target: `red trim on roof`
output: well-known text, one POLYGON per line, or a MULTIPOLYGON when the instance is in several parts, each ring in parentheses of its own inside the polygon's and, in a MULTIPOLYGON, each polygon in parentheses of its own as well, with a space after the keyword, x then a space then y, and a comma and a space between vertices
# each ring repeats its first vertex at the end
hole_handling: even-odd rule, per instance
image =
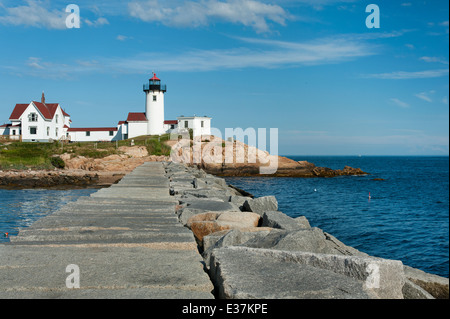
POLYGON ((6 124, 4 124, 0 126, 1 127, 21 127, 21 124, 16 124, 14 125, 10 123, 6 124))
POLYGON ((176 120, 166 120, 165 119, 164 124, 170 124, 170 125, 174 124, 178 124, 178 121, 176 120))
POLYGON ((64 124, 64 128, 69 128, 69 126, 65 125, 64 124))
POLYGON ((145 113, 139 112, 130 112, 128 115, 126 122, 135 121, 148 121, 146 117, 145 113))
POLYGON ((153 72, 153 76, 150 80, 150 81, 154 80, 152 81, 159 81, 161 80, 157 77, 156 76, 155 72, 154 74, 153 72))
POLYGON ((119 125, 125 124, 126 121, 119 121, 118 124, 119 125))
POLYGON ((68 128, 67 132, 75 132, 92 131, 116 131, 118 130, 117 127, 95 127, 97 128, 92 127, 90 128, 68 128))
POLYGON ((64 116, 69 117, 71 116, 68 114, 61 108, 61 110, 64 116))

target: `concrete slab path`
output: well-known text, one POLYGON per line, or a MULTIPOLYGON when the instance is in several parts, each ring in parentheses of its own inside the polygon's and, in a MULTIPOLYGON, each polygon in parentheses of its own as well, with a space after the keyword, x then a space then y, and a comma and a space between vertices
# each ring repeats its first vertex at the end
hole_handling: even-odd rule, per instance
POLYGON ((176 201, 169 195, 169 184, 162 162, 147 162, 137 168, 116 184, 70 203, 54 213, 37 221, 27 228, 21 230, 17 237, 11 237, 10 243, 0 245, 0 298, 108 298, 209 299, 214 298, 212 292, 213 286, 207 274, 203 269, 203 260, 197 249, 196 243, 191 231, 181 225, 175 214, 176 201))

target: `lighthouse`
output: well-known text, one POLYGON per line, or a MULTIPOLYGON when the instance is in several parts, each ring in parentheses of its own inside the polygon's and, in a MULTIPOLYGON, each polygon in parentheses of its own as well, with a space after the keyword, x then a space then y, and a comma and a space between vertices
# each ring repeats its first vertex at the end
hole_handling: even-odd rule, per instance
POLYGON ((147 134, 152 135, 161 135, 167 132, 164 128, 164 94, 166 91, 166 85, 162 85, 160 79, 153 72, 153 77, 149 79, 149 84, 144 84, 143 89, 146 95, 146 107, 145 114, 148 121, 147 124, 147 134))

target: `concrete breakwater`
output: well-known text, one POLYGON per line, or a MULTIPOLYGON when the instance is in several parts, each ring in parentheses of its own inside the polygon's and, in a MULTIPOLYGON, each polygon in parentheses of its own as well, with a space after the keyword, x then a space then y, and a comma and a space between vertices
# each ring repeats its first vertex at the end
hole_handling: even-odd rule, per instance
POLYGON ((226 184, 225 180, 206 173, 201 168, 189 167, 171 162, 165 165, 170 184, 171 194, 178 200, 177 215, 181 223, 193 232, 210 277, 215 287, 216 296, 220 298, 301 298, 328 299, 332 298, 385 299, 420 299, 449 298, 449 279, 445 278, 403 265, 401 261, 384 259, 371 256, 346 245, 333 236, 316 227, 312 227, 304 216, 292 218, 279 211, 277 201, 274 196, 255 198, 226 184))
POLYGON ((213 299, 213 286, 203 269, 202 258, 198 252, 192 232, 180 224, 174 212, 177 202, 169 193, 169 184, 162 162, 148 162, 138 167, 111 187, 101 189, 89 197, 82 197, 34 223, 29 227, 20 230, 18 236, 12 237, 10 243, 0 245, 0 298, 81 298, 86 299, 103 298, 213 299))
POLYGON ((164 299, 261 298, 362 298, 439 298, 448 296, 448 279, 429 274, 404 266, 401 262, 373 257, 346 245, 331 235, 311 225, 305 217, 292 218, 278 211, 277 199, 272 196, 256 198, 227 184, 224 179, 208 174, 201 169, 171 162, 148 162, 138 167, 111 187, 101 189, 89 197, 81 198, 20 231, 18 236, 11 238, 11 243, 0 245, 0 298, 160 298, 164 299))

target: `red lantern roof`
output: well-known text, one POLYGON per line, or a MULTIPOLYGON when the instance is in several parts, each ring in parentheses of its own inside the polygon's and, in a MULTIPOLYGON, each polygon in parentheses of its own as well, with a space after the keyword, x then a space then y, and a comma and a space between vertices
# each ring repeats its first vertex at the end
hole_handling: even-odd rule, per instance
POLYGON ((161 80, 157 77, 156 76, 155 72, 154 74, 153 72, 153 77, 149 80, 152 81, 159 81, 161 80))

